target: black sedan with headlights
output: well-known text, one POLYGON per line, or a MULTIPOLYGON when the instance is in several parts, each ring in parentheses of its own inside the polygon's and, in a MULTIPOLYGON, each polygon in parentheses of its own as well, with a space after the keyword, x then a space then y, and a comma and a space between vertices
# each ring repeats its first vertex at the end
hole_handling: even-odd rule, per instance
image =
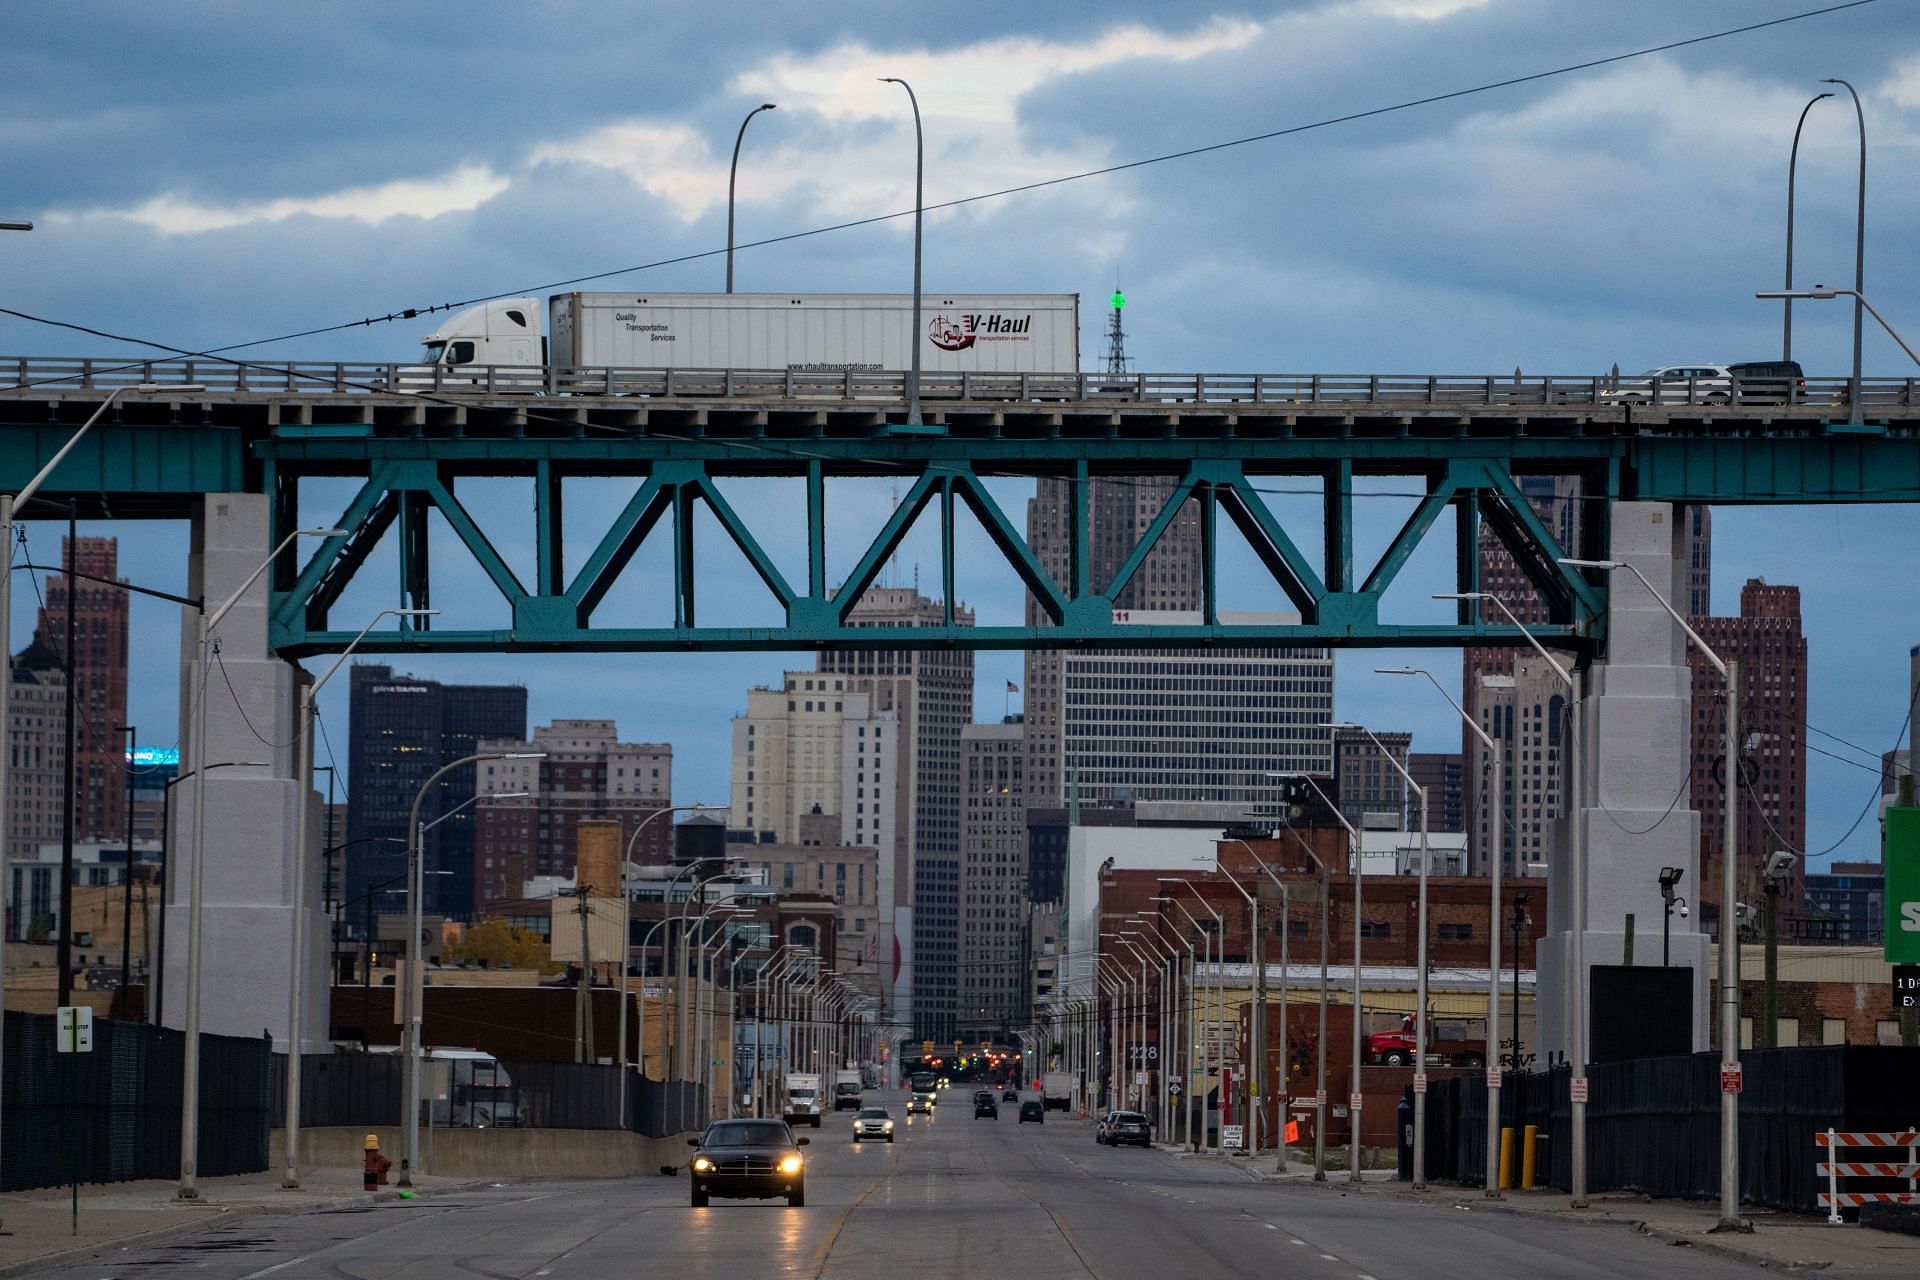
POLYGON ((710 1195, 725 1198, 771 1198, 784 1196, 791 1207, 804 1206, 804 1159, 798 1148, 808 1144, 808 1138, 796 1138, 783 1119, 736 1119, 711 1122, 700 1137, 687 1140, 697 1150, 690 1167, 692 1182, 691 1207, 707 1207, 710 1195))

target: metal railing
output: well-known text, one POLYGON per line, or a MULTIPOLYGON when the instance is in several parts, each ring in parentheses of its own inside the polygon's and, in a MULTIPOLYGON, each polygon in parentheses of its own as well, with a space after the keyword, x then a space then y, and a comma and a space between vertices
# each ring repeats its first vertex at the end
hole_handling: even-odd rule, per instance
MULTIPOLYGON (((1611 409, 1634 405, 1715 409, 1802 407, 1818 411, 1847 406, 1849 378, 1808 378, 1789 389, 1778 379, 1648 379, 1636 376, 1476 374, 1153 374, 929 372, 922 375, 921 400, 952 404, 1087 404, 1300 408, 1382 405, 1450 409, 1537 407, 1611 409)), ((900 402, 907 398, 904 372, 444 366, 406 363, 320 362, 245 364, 208 360, 0 357, 0 395, 22 397, 92 393, 145 382, 197 383, 208 389, 192 395, 335 396, 391 395, 462 396, 622 396, 699 401, 900 402)), ((1920 378, 1862 378, 1859 397, 1863 409, 1920 409, 1920 378)))

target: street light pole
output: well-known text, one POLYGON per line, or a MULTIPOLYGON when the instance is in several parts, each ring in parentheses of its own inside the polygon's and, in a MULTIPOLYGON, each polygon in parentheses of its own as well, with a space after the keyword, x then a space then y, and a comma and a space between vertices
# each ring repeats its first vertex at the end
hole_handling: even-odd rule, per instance
MULTIPOLYGON (((1571 1200, 1575 1208, 1587 1205, 1587 1017, 1589 978, 1584 957, 1586 911, 1583 759, 1582 755, 1584 671, 1577 666, 1571 671, 1556 660, 1499 596, 1485 592, 1435 594, 1434 599, 1464 602, 1490 601, 1569 688, 1569 729, 1564 764, 1567 787, 1568 841, 1567 858, 1570 880, 1568 907, 1571 924, 1566 954, 1571 987, 1567 1004, 1572 1010, 1567 1039, 1571 1073, 1569 1085, 1570 1124, 1571 1200)), ((1519 840, 1516 832, 1515 859, 1519 871, 1519 840)), ((1541 994, 1536 990, 1536 1008, 1541 994)))
POLYGON ((732 160, 729 172, 725 293, 734 293, 734 238, 735 216, 735 184, 741 146, 748 123, 760 112, 776 109, 776 103, 763 103, 748 113, 740 124, 732 154, 732 160))
MULTIPOLYGON (((1219 942, 1217 947, 1209 947, 1213 965, 1211 975, 1213 979, 1212 989, 1208 997, 1208 1018, 1201 1028, 1200 1035, 1207 1047, 1202 1061, 1211 1061, 1214 1072, 1223 1082, 1225 1078, 1225 1065, 1217 1037, 1207 1027, 1217 1015, 1223 1002, 1221 969, 1224 963, 1224 918, 1190 882, 1183 878, 1170 878, 1166 882, 1178 884, 1189 892, 1200 906, 1212 917, 1219 942)), ((1205 1105, 1200 1108, 1204 1140, 1205 1120, 1205 1105)), ((1216 1129, 1215 1149, 1217 1154, 1221 1149, 1216 1129)))
POLYGON ((1249 913, 1252 1006, 1249 1021, 1249 1045, 1248 1134, 1251 1140, 1250 1151, 1258 1152, 1262 1138, 1261 1111, 1261 1066, 1265 1059, 1265 1024, 1266 982, 1263 941, 1257 892, 1250 891, 1222 866, 1217 866, 1220 872, 1247 901, 1249 913))
POLYGON ((285 1125, 283 1189, 298 1189, 303 1046, 304 990, 308 976, 306 926, 309 849, 309 827, 305 810, 313 785, 314 762, 313 737, 316 696, 375 626, 385 618, 437 616, 438 610, 393 608, 379 611, 343 650, 321 677, 302 686, 295 739, 297 816, 295 827, 292 944, 285 1094, 285 1125))
MULTIPOLYGON (((183 1200, 197 1200, 197 1148, 198 1144, 202 939, 204 906, 205 802, 210 766, 196 769, 202 775, 193 788, 192 824, 188 868, 188 945, 182 1079, 180 1171, 176 1197, 183 1200)), ((222 604, 209 614, 202 603, 197 629, 193 729, 188 743, 196 763, 203 762, 208 749, 207 724, 213 631, 275 561, 300 537, 331 537, 345 534, 341 529, 303 529, 288 533, 222 604)))
POLYGON ((918 424, 923 420, 920 397, 922 330, 922 231, 924 208, 923 189, 924 167, 924 137, 917 96, 906 80, 893 77, 882 77, 882 82, 899 84, 908 93, 914 117, 916 133, 916 184, 914 238, 914 290, 911 335, 911 366, 909 388, 909 422, 918 424))
POLYGON ((424 884, 423 830, 419 811, 428 792, 444 776, 466 765, 489 760, 545 758, 546 752, 478 752, 441 766, 422 783, 411 805, 407 828, 409 839, 407 854, 408 932, 406 948, 407 968, 402 978, 402 1033, 405 1049, 403 1108, 404 1144, 398 1186, 410 1187, 419 1159, 420 1052, 423 1027, 422 1011, 425 964, 422 941, 424 884))
POLYGON ((1490 882, 1489 970, 1486 1029, 1486 1082, 1487 1090, 1485 1198, 1502 1198, 1498 1178, 1499 1142, 1502 1076, 1497 1057, 1500 1027, 1500 901, 1504 848, 1502 818, 1504 797, 1503 756, 1499 745, 1466 711, 1428 670, 1415 668, 1375 669, 1380 674, 1424 676, 1452 707, 1486 750, 1490 764, 1492 804, 1489 838, 1486 848, 1490 882))
POLYGON ((1739 1033, 1740 970, 1738 932, 1734 913, 1738 894, 1736 823, 1739 815, 1740 660, 1720 657, 1631 562, 1560 558, 1560 563, 1573 567, 1611 572, 1623 569, 1632 575, 1679 627, 1726 683, 1721 904, 1719 913, 1722 1105, 1721 1124, 1721 1212, 1715 1231, 1748 1231, 1752 1228, 1739 1217, 1739 1091, 1743 1082, 1739 1033))
MULTIPOLYGON (((1797 154, 1804 122, 1812 107, 1820 100, 1832 97, 1832 93, 1821 93, 1808 101, 1802 109, 1794 132, 1790 155, 1787 202, 1784 290, 1793 291, 1794 228, 1795 224, 1795 191, 1797 168, 1797 154)), ((1783 360, 1791 360, 1792 297, 1783 299, 1783 360)))
POLYGON ((1852 296, 1873 317, 1911 359, 1920 365, 1920 356, 1862 294, 1855 290, 1817 285, 1809 290, 1781 291, 1759 291, 1755 296, 1762 299, 1780 298, 1810 300, 1828 300, 1842 296, 1852 296))
MULTIPOLYGON (((618 1023, 618 1062, 621 1084, 618 1109, 620 1126, 624 1129, 626 1121, 626 1071, 629 1063, 628 1036, 629 975, 630 961, 627 944, 631 928, 631 904, 629 870, 633 849, 640 835, 653 822, 665 815, 704 807, 698 804, 667 807, 654 811, 642 819, 628 839, 623 853, 620 872, 622 909, 621 914, 620 992, 618 1023)), ((643 1019, 639 1034, 644 1042, 645 1025, 643 1019)))
POLYGON ((1856 267, 1853 293, 1856 303, 1854 314, 1850 400, 1850 422, 1856 424, 1862 421, 1860 398, 1861 389, 1864 286, 1864 234, 1866 210, 1866 176, 1867 148, 1864 112, 1857 93, 1851 83, 1843 79, 1829 78, 1821 82, 1839 85, 1847 89, 1855 107, 1859 136, 1859 162, 1856 231, 1856 267))

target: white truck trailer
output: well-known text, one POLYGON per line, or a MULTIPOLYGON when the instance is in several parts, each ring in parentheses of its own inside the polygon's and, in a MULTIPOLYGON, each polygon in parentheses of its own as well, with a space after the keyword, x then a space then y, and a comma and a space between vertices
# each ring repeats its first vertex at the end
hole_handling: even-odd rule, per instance
MULTIPOLYGON (((539 334, 540 306, 535 298, 499 298, 461 312, 424 339, 428 360, 445 373, 465 365, 566 369, 763 370, 827 373, 898 371, 911 368, 913 351, 911 294, 648 294, 564 293, 547 302, 548 334, 539 334)), ((922 302, 921 363, 926 372, 1075 373, 1079 368, 1078 295, 925 295, 922 302)))

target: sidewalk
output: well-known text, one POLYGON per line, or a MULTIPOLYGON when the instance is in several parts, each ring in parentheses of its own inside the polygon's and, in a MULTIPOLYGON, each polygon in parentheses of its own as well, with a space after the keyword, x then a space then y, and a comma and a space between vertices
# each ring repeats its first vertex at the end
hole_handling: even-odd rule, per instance
MULTIPOLYGON (((1626 1192, 1591 1195, 1586 1209, 1573 1209, 1569 1195, 1556 1189, 1506 1192, 1503 1199, 1487 1200, 1479 1188, 1432 1184, 1422 1193, 1386 1174, 1379 1182, 1370 1177, 1359 1189, 1330 1173, 1329 1188, 1348 1193, 1387 1196, 1469 1212, 1521 1214, 1565 1221, 1628 1227, 1678 1247, 1689 1247, 1786 1270, 1830 1270, 1839 1274, 1920 1276, 1920 1238, 1864 1228, 1854 1224, 1831 1226, 1823 1218, 1748 1206, 1742 1214, 1754 1227, 1751 1233, 1714 1233, 1719 1215, 1717 1202, 1650 1198, 1626 1192)), ((1287 1181, 1299 1180, 1290 1170, 1287 1181)))
MULTIPOLYGON (((371 1194, 364 1191, 357 1170, 322 1169, 303 1175, 300 1190, 283 1190, 279 1170, 202 1181, 200 1200, 192 1202, 175 1200, 176 1183, 153 1181, 81 1186, 78 1199, 78 1234, 73 1232, 72 1199, 68 1188, 51 1188, 0 1195, 0 1268, 0 1276, 16 1275, 61 1263, 70 1263, 108 1249, 185 1234, 244 1215, 300 1213, 397 1198, 397 1189, 391 1185, 371 1194)), ((424 1176, 417 1178, 415 1190, 423 1194, 463 1189, 485 1183, 424 1176)))

